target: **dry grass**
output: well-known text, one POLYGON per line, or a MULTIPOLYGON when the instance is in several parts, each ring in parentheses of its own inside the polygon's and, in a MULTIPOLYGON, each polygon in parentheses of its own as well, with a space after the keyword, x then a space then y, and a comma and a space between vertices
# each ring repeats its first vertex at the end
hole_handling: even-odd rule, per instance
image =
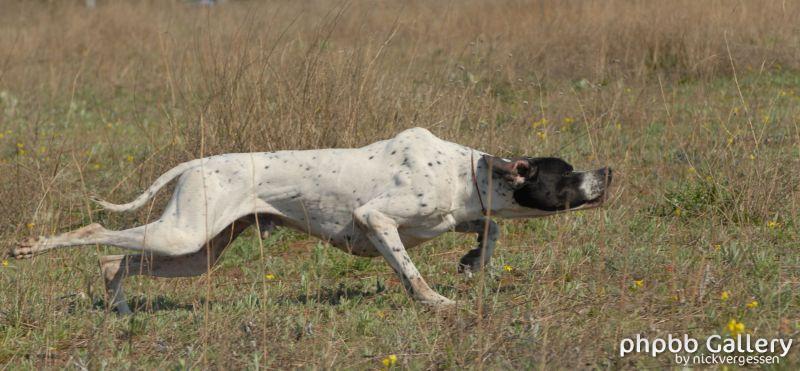
MULTIPOLYGON (((800 320, 799 188, 800 180, 800 5, 791 2, 721 1, 638 2, 475 1, 443 2, 421 0, 396 2, 235 2, 207 9, 178 2, 115 2, 90 10, 65 2, 0 1, 0 216, 0 239, 7 246, 29 234, 52 234, 98 219, 113 228, 144 222, 156 210, 114 217, 93 209, 85 196, 95 192, 116 201, 131 199, 164 170, 186 159, 223 152, 357 146, 391 136, 405 127, 424 126, 444 138, 499 154, 558 155, 583 168, 610 164, 620 174, 611 204, 602 210, 529 221, 505 222, 497 262, 482 285, 456 276, 454 263, 473 242, 471 237, 448 235, 413 252, 424 275, 446 295, 460 300, 457 312, 436 316, 409 302, 384 262, 350 257, 288 231, 269 239, 263 259, 254 236, 240 239, 213 274, 197 279, 131 279, 129 289, 145 312, 126 319, 105 313, 95 255, 111 248, 65 250, 0 268, 0 365, 31 368, 72 366, 138 368, 330 367, 379 368, 386 354, 397 354, 399 365, 415 368, 637 367, 670 365, 670 357, 616 356, 619 339, 639 332, 654 335, 688 332, 697 338, 723 332, 729 318, 741 319, 755 335, 799 338, 800 320), (744 307, 755 299, 759 308, 744 307)), ((800 363, 795 349, 782 365, 800 363)))

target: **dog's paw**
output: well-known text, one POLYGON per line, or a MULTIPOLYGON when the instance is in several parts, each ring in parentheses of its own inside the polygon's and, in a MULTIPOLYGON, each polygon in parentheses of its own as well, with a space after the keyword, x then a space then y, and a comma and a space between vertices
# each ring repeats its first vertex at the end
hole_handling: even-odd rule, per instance
POLYGON ((111 310, 114 312, 119 316, 132 316, 134 313, 125 302, 120 302, 111 310))
POLYGON ((36 251, 36 247, 38 243, 39 239, 38 237, 31 237, 17 243, 15 247, 11 249, 10 255, 17 259, 25 259, 32 258, 36 251))
POLYGON ((453 307, 455 306, 457 302, 442 296, 436 297, 438 298, 425 299, 418 301, 422 304, 431 309, 437 310, 441 310, 453 307))
POLYGON ((473 274, 478 272, 485 266, 489 264, 489 259, 484 256, 484 264, 481 264, 480 256, 475 257, 468 254, 461 258, 458 264, 458 273, 464 274, 467 278, 471 278, 473 274))

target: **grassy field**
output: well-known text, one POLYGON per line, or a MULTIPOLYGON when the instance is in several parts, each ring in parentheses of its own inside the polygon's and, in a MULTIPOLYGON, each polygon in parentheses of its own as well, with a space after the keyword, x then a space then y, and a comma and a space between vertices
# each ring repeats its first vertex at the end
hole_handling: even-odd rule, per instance
MULTIPOLYGON (((584 169, 605 165, 615 168, 614 190, 605 208, 533 220, 504 221, 493 267, 472 280, 456 274, 457 259, 474 246, 474 236, 451 233, 410 251, 422 274, 437 291, 459 302, 456 309, 438 314, 412 302, 384 260, 352 257, 298 233, 281 230, 262 243, 251 230, 236 241, 210 275, 183 279, 130 278, 126 285, 134 316, 108 313, 96 257, 118 250, 104 246, 61 250, 26 261, 4 260, 0 272, 0 369, 36 368, 141 369, 316 368, 381 369, 392 354, 396 367, 413 369, 628 368, 674 366, 672 356, 619 355, 619 340, 639 333, 652 337, 686 333, 697 338, 728 334, 731 319, 758 337, 800 338, 800 23, 800 3, 774 1, 569 2, 524 0, 292 2, 227 1, 223 6, 201 7, 178 1, 99 1, 96 10, 82 7, 82 1, 0 1, 0 239, 3 249, 28 236, 62 232, 96 220, 115 230, 152 220, 171 192, 162 190, 152 207, 133 214, 106 214, 87 200, 92 193, 117 202, 131 200, 165 170, 184 160, 226 152, 357 146, 387 138, 407 127, 424 126, 440 137, 499 155, 557 155, 584 169)), ((777 369, 800 368, 797 344, 777 369)))

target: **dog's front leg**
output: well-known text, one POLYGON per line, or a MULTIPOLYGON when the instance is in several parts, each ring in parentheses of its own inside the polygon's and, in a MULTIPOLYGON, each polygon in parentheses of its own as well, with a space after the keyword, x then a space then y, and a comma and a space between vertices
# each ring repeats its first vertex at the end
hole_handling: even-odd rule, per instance
POLYGON ((470 274, 478 271, 489 264, 499 235, 499 226, 493 221, 482 218, 477 220, 461 223, 455 226, 455 231, 466 233, 478 233, 477 237, 478 247, 471 250, 461 258, 458 267, 458 272, 463 273, 470 274))
POLYGON ((437 293, 428 286, 411 260, 399 236, 396 222, 384 214, 376 210, 362 207, 355 211, 355 218, 364 229, 369 239, 387 261, 398 276, 409 294, 420 303, 434 307, 442 307, 455 304, 455 302, 437 293))

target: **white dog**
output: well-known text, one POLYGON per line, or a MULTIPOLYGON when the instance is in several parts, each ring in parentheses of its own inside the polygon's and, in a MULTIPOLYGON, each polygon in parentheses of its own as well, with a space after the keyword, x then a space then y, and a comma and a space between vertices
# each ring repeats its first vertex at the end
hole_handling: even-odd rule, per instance
POLYGON ((611 179, 611 170, 607 168, 586 172, 574 172, 572 166, 560 159, 520 157, 511 159, 496 158, 466 147, 439 139, 425 129, 415 128, 404 131, 393 138, 360 148, 225 154, 182 163, 161 175, 146 192, 130 203, 117 205, 97 200, 105 209, 118 212, 134 210, 144 205, 161 187, 180 176, 172 198, 159 219, 149 224, 121 231, 109 231, 97 223, 56 236, 33 238, 19 244, 11 251, 14 257, 25 258, 59 247, 102 244, 140 251, 142 255, 113 255, 100 258, 102 271, 113 306, 121 313, 130 312, 123 295, 122 282, 126 276, 142 273, 163 278, 200 275, 216 262, 224 249, 246 228, 256 223, 263 231, 283 225, 314 235, 345 251, 360 256, 383 256, 396 273, 411 296, 422 303, 436 307, 454 303, 432 290, 421 276, 405 250, 449 231, 478 233, 479 245, 460 260, 459 270, 476 271, 489 263, 498 233, 498 226, 485 215, 512 218, 539 217, 562 211, 593 207, 601 204, 611 179))

